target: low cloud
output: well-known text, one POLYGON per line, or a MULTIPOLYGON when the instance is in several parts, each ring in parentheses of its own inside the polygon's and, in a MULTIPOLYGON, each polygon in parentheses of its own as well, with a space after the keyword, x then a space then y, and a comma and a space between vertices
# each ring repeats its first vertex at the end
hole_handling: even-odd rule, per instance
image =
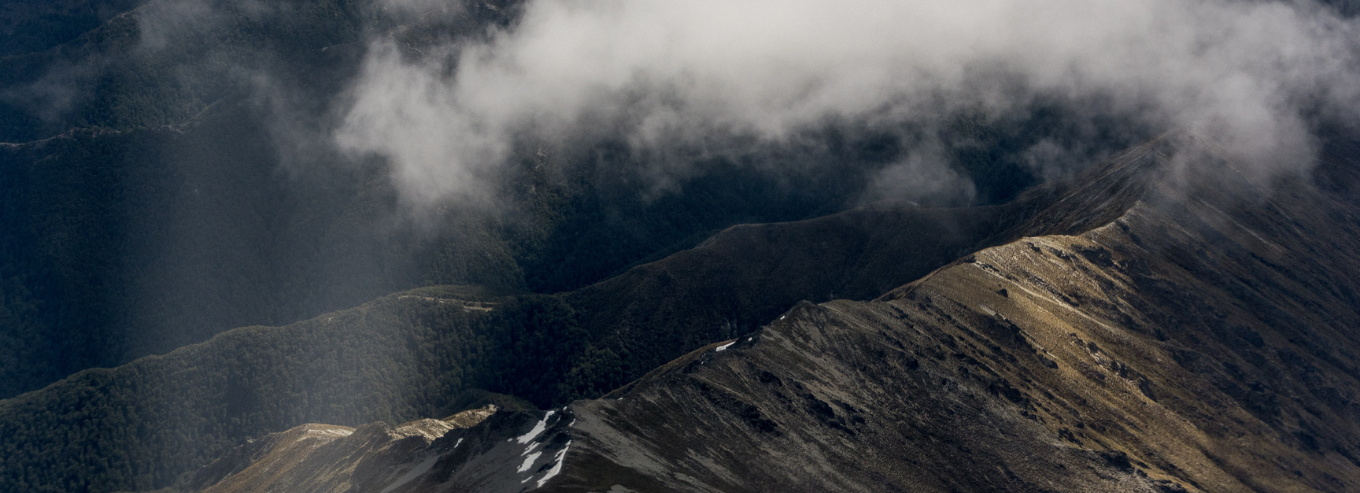
POLYGON ((45 73, 34 82, 16 87, 0 89, 0 101, 23 108, 44 122, 57 121, 84 97, 81 85, 97 74, 99 64, 94 62, 74 63, 62 61, 53 64, 45 73))
POLYGON ((940 146, 934 143, 909 150, 905 157, 880 170, 872 176, 864 197, 865 201, 893 201, 904 200, 912 204, 951 204, 966 203, 974 198, 975 191, 971 183, 953 169, 940 165, 948 160, 940 146))
POLYGON ((429 16, 449 16, 460 12, 464 9, 461 3, 448 0, 377 0, 377 5, 386 13, 403 20, 413 20, 429 16))
MULTIPOLYGON (((1266 173, 1307 162, 1316 145, 1307 120, 1319 111, 1345 116, 1360 108, 1357 24, 1311 2, 1252 2, 1217 0, 983 0, 961 3, 888 0, 819 1, 797 0, 592 1, 540 0, 529 3, 517 23, 480 41, 451 45, 415 56, 382 39, 374 42, 335 141, 349 153, 385 155, 394 167, 394 177, 412 203, 486 198, 485 181, 502 167, 519 141, 538 141, 560 146, 613 136, 642 151, 742 140, 775 145, 835 121, 888 130, 908 125, 925 133, 921 146, 880 176, 876 190, 915 189, 884 181, 921 179, 921 190, 959 189, 958 185, 934 186, 950 176, 929 146, 940 121, 961 110, 1001 116, 1026 111, 1037 97, 1074 102, 1073 115, 1119 115, 1155 128, 1185 128, 1207 137, 1266 173)), ((1052 139, 1024 154, 1042 177, 1066 173, 1083 150, 1052 139)))

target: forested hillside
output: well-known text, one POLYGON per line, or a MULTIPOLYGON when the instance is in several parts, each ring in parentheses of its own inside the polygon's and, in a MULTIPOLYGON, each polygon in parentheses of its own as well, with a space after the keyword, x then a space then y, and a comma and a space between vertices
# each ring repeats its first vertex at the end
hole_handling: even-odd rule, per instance
MULTIPOLYGON (((517 5, 476 3, 413 19, 364 2, 205 3, 157 0, 113 16, 77 37, 21 42, 0 60, 0 141, 0 197, 0 321, 0 397, 33 390, 86 367, 115 365, 198 341, 233 326, 284 324, 358 304, 387 293, 432 284, 472 284, 552 294, 575 289, 687 247, 732 224, 793 220, 828 214, 884 195, 872 193, 875 175, 910 151, 912 130, 831 125, 785 143, 684 157, 693 172, 658 190, 646 155, 610 136, 569 149, 529 144, 495 180, 495 203, 455 204, 414 212, 402 201, 385 159, 341 153, 327 141, 348 86, 368 47, 361 41, 377 32, 397 38, 418 58, 421 47, 484 34, 513 21, 517 5)), ((978 112, 956 114, 942 133, 953 169, 969 180, 971 193, 916 197, 930 205, 1001 204, 1039 179, 1023 153, 1037 142, 1069 139, 1091 149, 1116 148, 1147 133, 1120 122, 1089 129, 1054 99, 1033 101, 1033 110, 1002 118, 978 112)))
POLYGON ((544 408, 603 394, 696 346, 746 332, 800 300, 840 293, 864 298, 878 286, 894 286, 913 279, 973 248, 1001 240, 1001 229, 1041 206, 1048 194, 1038 194, 1016 206, 938 210, 907 206, 861 209, 806 221, 730 228, 697 247, 580 290, 552 296, 474 287, 431 287, 397 293, 363 305, 283 327, 250 327, 228 331, 206 342, 111 369, 88 369, 46 388, 0 402, 0 432, 15 438, 2 445, 9 460, 0 473, 1 486, 38 491, 107 491, 164 487, 244 440, 311 421, 356 425, 378 420, 396 424, 420 417, 447 415, 463 391, 481 389, 518 396, 544 408), (862 243, 852 255, 808 261, 830 242, 862 243), (916 252, 913 262, 890 262, 903 249, 916 252))

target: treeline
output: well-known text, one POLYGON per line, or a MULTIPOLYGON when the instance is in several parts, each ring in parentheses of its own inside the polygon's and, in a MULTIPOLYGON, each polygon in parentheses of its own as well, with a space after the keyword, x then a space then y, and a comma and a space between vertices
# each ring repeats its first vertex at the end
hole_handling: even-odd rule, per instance
POLYGON ((395 423, 457 411, 449 408, 465 389, 511 390, 541 406, 556 404, 559 384, 573 370, 590 338, 577 323, 574 310, 556 297, 537 295, 496 296, 488 290, 468 288, 429 288, 392 295, 362 306, 280 328, 250 327, 224 333, 207 342, 112 369, 88 369, 43 390, 0 402, 0 447, 0 491, 98 492, 162 488, 252 436, 258 436, 307 422, 355 425, 378 420, 395 423))

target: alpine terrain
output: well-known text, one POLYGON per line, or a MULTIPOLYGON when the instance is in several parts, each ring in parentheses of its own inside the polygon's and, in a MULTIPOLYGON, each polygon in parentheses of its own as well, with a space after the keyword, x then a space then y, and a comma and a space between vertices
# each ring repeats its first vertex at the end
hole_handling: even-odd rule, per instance
MULTIPOLYGON (((355 428, 310 423, 245 444, 192 475, 181 491, 1068 491, 1349 491, 1360 487, 1360 410, 1354 326, 1360 326, 1360 261, 1346 248, 1360 239, 1355 171, 1325 162, 1326 182, 1258 183, 1193 135, 1174 133, 1118 154, 1090 168, 1061 190, 1039 189, 1019 200, 1045 203, 1002 244, 978 250, 869 301, 801 302, 753 332, 693 351, 596 400, 581 400, 545 411, 482 409, 390 427, 379 422, 355 428)), ((655 271, 695 253, 684 252, 632 272, 655 271)), ((779 231, 807 225, 769 225, 779 231)))
POLYGON ((1360 492, 1360 0, 1023 0, 952 2, 911 0, 7 0, 0 3, 0 493, 871 492, 1360 492))

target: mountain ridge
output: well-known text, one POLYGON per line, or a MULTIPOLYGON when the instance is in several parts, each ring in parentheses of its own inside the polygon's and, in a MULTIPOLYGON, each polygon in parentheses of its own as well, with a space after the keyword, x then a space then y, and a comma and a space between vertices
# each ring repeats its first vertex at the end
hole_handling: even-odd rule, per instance
MULTIPOLYGON (((205 348, 228 344, 232 346, 257 345, 260 342, 277 348, 287 348, 294 356, 284 357, 284 352, 255 363, 244 361, 227 365, 211 373, 223 373, 229 377, 222 383, 204 383, 198 389, 181 394, 180 399, 206 389, 222 393, 216 402, 246 407, 222 408, 224 411, 213 411, 215 417, 205 423, 220 423, 231 415, 241 423, 253 423, 237 431, 222 428, 220 424, 194 431, 195 428, 176 428, 174 433, 190 433, 188 436, 208 437, 186 441, 168 437, 159 438, 162 448, 179 447, 186 452, 173 460, 159 459, 162 461, 156 468, 160 479, 138 479, 139 489, 167 486, 176 482, 182 475, 229 450, 233 441, 243 440, 247 436, 261 436, 272 431, 282 431, 303 422, 338 422, 325 416, 341 416, 340 424, 353 425, 374 421, 373 417, 400 423, 436 413, 443 395, 453 388, 465 388, 479 383, 511 386, 492 389, 502 391, 534 382, 552 382, 555 378, 569 381, 565 385, 576 385, 559 389, 584 389, 587 397, 592 388, 596 396, 614 390, 610 397, 625 397, 648 385, 654 387, 658 379, 681 378, 674 375, 689 375, 686 369, 702 367, 697 361, 719 355, 742 354, 753 347, 737 339, 737 343, 723 347, 723 352, 716 352, 718 341, 732 340, 733 327, 713 326, 713 314, 721 312, 706 311, 704 302, 657 304, 658 301, 674 299, 677 293, 694 293, 686 296, 712 295, 715 285, 703 283, 710 273, 729 269, 734 260, 756 270, 771 269, 769 272, 783 272, 768 279, 790 279, 790 273, 804 276, 803 279, 816 289, 803 288, 803 292, 818 296, 825 286, 845 286, 847 277, 836 269, 780 269, 782 258, 817 258, 816 252, 823 250, 814 239, 843 236, 843 231, 872 231, 885 223, 875 220, 861 220, 866 217, 893 217, 892 214, 906 214, 902 217, 920 217, 920 214, 945 214, 948 218, 969 217, 967 214, 939 210, 897 209, 897 210, 858 210, 814 220, 778 225, 732 227, 697 248, 668 257, 667 259, 631 269, 628 273, 590 287, 613 298, 614 304, 602 303, 596 306, 601 311, 589 314, 578 313, 584 305, 570 293, 554 297, 535 295, 523 298, 513 292, 497 292, 470 288, 424 288, 423 290, 393 294, 362 308, 323 316, 279 330, 278 328, 249 328, 224 333, 206 344, 179 350, 170 355, 144 359, 133 367, 151 365, 127 375, 153 375, 163 372, 177 374, 215 360, 213 354, 272 355, 274 350, 248 349, 245 347, 226 353, 214 348, 210 353, 205 348), (507 373, 502 367, 487 374, 485 368, 496 368, 512 360, 487 358, 484 355, 506 353, 523 360, 525 354, 520 346, 496 346, 501 348, 492 351, 491 346, 481 346, 476 334, 510 330, 507 334, 513 342, 515 334, 545 334, 548 337, 568 337, 566 340, 578 340, 581 334, 592 334, 584 339, 591 342, 570 351, 577 351, 577 359, 560 361, 547 368, 555 368, 553 373, 525 366, 527 373, 507 373), (330 384, 335 389, 349 388, 348 397, 319 387, 298 386, 290 375, 308 375, 320 368, 304 361, 309 357, 297 355, 316 354, 317 356, 338 350, 337 355, 352 354, 344 360, 360 362, 360 368, 385 369, 367 376, 329 368, 330 378, 342 378, 330 384), (661 317, 674 317, 681 320, 670 333, 620 330, 638 322, 628 322, 628 313, 650 312, 661 317), (707 347, 696 352, 680 349, 681 360, 666 356, 666 350, 640 355, 614 353, 628 350, 626 342, 648 340, 651 345, 681 348, 689 341, 690 347, 707 347), (391 327, 421 327, 420 337, 411 340, 411 335, 391 331, 391 327), (331 350, 315 336, 331 333, 327 337, 341 343, 331 350), (780 240, 792 238, 813 253, 800 253, 799 248, 789 249, 789 242, 780 240), (625 374, 635 375, 636 381, 615 383, 621 369, 626 369, 625 374), (669 284, 660 282, 673 267, 688 266, 676 271, 669 284), (447 361, 454 365, 428 367, 419 361, 447 361), (172 360, 193 361, 191 366, 165 366, 172 360), (266 372, 281 374, 287 378, 272 380, 260 377, 266 372), (365 360, 380 355, 381 358, 396 358, 407 363, 395 364, 385 360, 365 360), (289 333, 309 333, 308 339, 280 337, 289 333), (617 335, 652 336, 651 339, 620 339, 617 335), (685 327, 694 327, 699 336, 682 332, 685 327), (650 358, 661 363, 639 369, 650 358), (340 412, 324 411, 326 405, 339 407, 340 412), (537 380, 497 380, 503 378, 536 378, 537 380), (625 324, 611 325, 609 319, 624 320, 625 324), (645 286, 672 286, 670 291, 645 286), (632 367, 624 367, 620 361, 630 359, 632 367), (808 231, 824 231, 818 235, 799 233, 808 231), (197 355, 186 360, 182 358, 191 351, 197 355), (391 374, 393 368, 410 368, 391 374), (600 354, 613 353, 613 360, 600 354), (259 398, 266 395, 273 396, 268 401, 259 398), (331 319, 340 317, 340 326, 331 319), (763 252, 779 252, 787 257, 763 252), (260 337, 274 333, 269 339, 260 337), (411 351, 409 348, 430 348, 411 351), (593 316, 604 322, 592 321, 593 316)), ((1195 349, 1194 341, 1182 343, 1159 361, 1168 359, 1186 365, 1203 364, 1194 362, 1228 358, 1228 363, 1211 365, 1212 383, 1198 390, 1211 394, 1214 391, 1230 397, 1212 400, 1219 403, 1232 402, 1254 419, 1271 420, 1269 425, 1253 425, 1251 433, 1273 430, 1292 444, 1316 444, 1319 450, 1337 446, 1325 438, 1332 424, 1319 429, 1318 424, 1334 419, 1334 415, 1319 411, 1324 418, 1290 419, 1288 412, 1280 410, 1297 409, 1288 403, 1281 404, 1281 395, 1289 395, 1276 382, 1274 387, 1250 375, 1246 361, 1232 353, 1231 344, 1256 349, 1253 341, 1266 340, 1260 337, 1241 339, 1228 327, 1209 324, 1216 316, 1211 310, 1207 315, 1193 306, 1184 306, 1187 298, 1183 286, 1148 273, 1154 264, 1181 273, 1174 279, 1191 284, 1204 282, 1195 276, 1209 276, 1216 281, 1224 281, 1223 274, 1197 267, 1204 257, 1191 253, 1196 249, 1185 245, 1203 242, 1212 251, 1227 251, 1227 258, 1236 262, 1266 262, 1265 278, 1254 280, 1238 268, 1237 282, 1247 282, 1257 290, 1268 288, 1293 294, 1305 281, 1308 286, 1319 286, 1315 290, 1333 298, 1313 300, 1310 305, 1288 305, 1282 308, 1263 301, 1263 297, 1234 287, 1230 299, 1252 300, 1256 310, 1267 310, 1250 316, 1279 321, 1303 322, 1295 313, 1303 306, 1346 306, 1347 300, 1355 300, 1356 286, 1354 275, 1332 283, 1328 280, 1326 268, 1344 273, 1360 272, 1354 261, 1334 255, 1338 245, 1360 237, 1354 224, 1344 224, 1331 234, 1308 238, 1299 236, 1298 228, 1323 229, 1332 217, 1358 217, 1354 204, 1344 199, 1350 192, 1344 187, 1330 192, 1316 192, 1306 183, 1290 182, 1269 193, 1243 177, 1233 178, 1230 167, 1216 170, 1221 174, 1208 176, 1205 167, 1224 166, 1222 160, 1200 163, 1192 172, 1213 179, 1209 190, 1178 188, 1184 185, 1171 186, 1165 179, 1166 174, 1156 171, 1169 166, 1167 158, 1178 146, 1194 146, 1194 140, 1184 134, 1171 134, 1091 167, 1090 172, 1070 186, 1049 186, 1029 193, 1010 205, 971 212, 981 215, 973 234, 959 236, 952 242, 936 243, 935 258, 941 267, 917 276, 918 278, 876 297, 876 301, 869 302, 834 301, 830 303, 848 317, 882 317, 885 310, 897 317, 897 310, 909 311, 921 301, 912 298, 937 296, 928 292, 947 278, 957 278, 959 272, 971 269, 996 279, 996 271, 1007 263, 996 259, 996 251, 1006 251, 1009 257, 1030 256, 1032 264, 1016 264, 1010 268, 1037 268, 1046 265, 1079 265, 1081 268, 1072 272, 1092 276, 1092 279, 1107 279, 1106 281, 1084 281, 1070 284, 1056 284, 1056 280, 1066 279, 1072 276, 1066 271, 1041 275, 1040 279, 1054 279, 1054 282, 1044 282, 1022 289, 1017 287, 977 289, 959 295, 968 297, 985 296, 992 299, 1013 300, 1018 297, 1048 296, 1047 304, 1055 301, 1070 309, 1093 310, 1097 314, 1127 325, 1131 335, 1176 341, 1165 325, 1178 317, 1195 317, 1193 320, 1208 330, 1208 338, 1224 339, 1231 343, 1227 355, 1212 352, 1221 350, 1218 344, 1210 345, 1210 349, 1195 349), (967 243, 999 242, 997 239, 1017 235, 1020 228, 1004 229, 986 225, 1022 224, 1033 232, 1048 234, 1033 238, 1020 235, 1020 238, 990 247, 984 245, 977 252, 955 260, 957 248, 966 248, 967 243), (1136 287, 1135 291, 1148 293, 1149 301, 1133 295, 1126 296, 1131 302, 1111 305, 1100 290, 1113 289, 1111 286, 1136 287), (1053 233, 1071 232, 1073 228, 1099 221, 1118 212, 1116 218, 1076 236, 1053 233), (1311 259, 1278 258, 1287 251, 1331 252, 1333 255, 1314 255, 1311 259), (1242 217, 1229 216, 1233 221, 1206 222, 1200 218, 1221 216, 1225 210, 1242 217), (1108 238, 1120 237, 1115 246, 1140 253, 1118 253, 1110 245, 1102 246, 1099 241, 1113 241, 1108 238), (1300 219, 1290 214, 1306 204, 1315 208, 1300 219), (1259 239, 1290 245, 1289 250, 1259 239), (1296 268, 1286 268, 1289 262, 1305 262, 1296 268), (1215 357, 1193 356, 1209 350, 1215 357), (1286 198, 1295 203, 1274 203, 1286 198), (1217 228, 1228 228, 1227 233, 1217 232, 1217 228), (1251 197, 1276 196, 1269 200, 1251 197), (874 315, 857 314, 865 309, 874 315), (1112 284, 1108 279, 1122 279, 1112 284), (1153 260, 1164 258, 1159 265, 1153 260), (1232 190, 1221 190, 1227 184, 1232 190), (1255 229, 1244 229, 1243 223, 1255 229), (1118 273, 1105 274, 1109 269, 1118 273), (1291 275, 1301 280, 1290 280, 1291 275)), ((64 412, 55 400, 69 390, 87 393, 81 398, 86 409, 99 402, 114 402, 106 399, 120 394, 125 402, 162 402, 124 389, 109 394, 111 388, 132 389, 126 386, 137 381, 118 376, 129 369, 95 370, 84 372, 62 382, 63 391, 50 390, 26 394, 20 398, 0 401, 0 412, 7 416, 0 424, 15 433, 23 428, 13 427, 26 423, 30 426, 45 423, 77 434, 88 433, 80 431, 84 425, 107 429, 114 423, 141 416, 150 408, 133 406, 126 409, 144 409, 131 415, 116 410, 110 414, 90 414, 69 406, 64 412), (66 416, 77 421, 32 421, 56 410, 56 416, 66 416), (91 402, 90 399, 101 394, 106 396, 91 402)), ((973 338, 976 342, 970 343, 977 353, 950 349, 966 366, 990 361, 1009 361, 1003 354, 1030 346, 1026 351, 1034 349, 1029 340, 1014 334, 1018 327, 1012 320, 1022 320, 1016 315, 996 315, 1003 312, 994 301, 984 310, 978 307, 967 308, 968 316, 916 307, 918 319, 965 321, 974 327, 950 336, 952 342, 973 338), (994 312, 992 315, 978 315, 986 309, 994 312), (982 350, 988 346, 1002 353, 995 353, 992 350, 982 350)), ((1148 369, 1130 365, 1129 360, 1108 357, 1113 347, 1106 340, 1083 335, 1083 340, 1101 349, 1087 349, 1091 359, 1105 358, 1096 362, 1080 361, 1071 363, 1081 375, 1097 375, 1103 372, 1135 376, 1118 378, 1132 385, 1127 395, 1158 396, 1163 401, 1174 395, 1161 390, 1161 384, 1153 376, 1159 375, 1148 369)), ((1284 344, 1305 346, 1276 354, 1250 356, 1252 362, 1266 361, 1273 366, 1282 360, 1307 362, 1314 372, 1328 364, 1346 375, 1357 366, 1327 352, 1326 358, 1312 354, 1319 346, 1296 335, 1297 343, 1284 336, 1284 344)), ((1180 469, 1168 469, 1167 465, 1176 463, 1149 459, 1135 450, 1101 449, 1081 460, 1093 464, 1102 474, 1110 474, 1107 467, 1115 467, 1118 471, 1125 463, 1116 457, 1115 466, 1109 466, 1101 453, 1118 451, 1155 468, 1142 467, 1162 480, 1179 480, 1174 477, 1180 469)), ((1015 404, 1035 399, 1021 382, 989 380, 969 394, 986 403, 987 399, 998 399, 1015 404)), ((849 408, 842 408, 822 396, 817 399, 828 407, 807 401, 810 410, 797 420, 811 419, 806 426, 831 426, 824 423, 822 417, 844 428, 853 421, 854 415, 845 414, 849 408)), ((1338 403, 1340 412, 1346 412, 1352 406, 1351 396, 1360 395, 1360 390, 1350 388, 1354 383, 1329 384, 1311 390, 1320 402, 1338 403)), ((741 407, 724 412, 736 412, 736 423, 749 423, 758 430, 777 422, 767 417, 769 410, 752 414, 741 407)), ((901 251, 918 251, 920 243, 881 241, 879 251, 886 255, 901 251)), ((1346 177, 1354 175, 1354 169, 1334 163, 1322 165, 1336 178, 1335 183, 1358 183, 1346 177)), ((1093 434, 1067 425, 1066 430, 1049 430, 1048 433, 1058 433, 1058 441, 1069 438, 1084 443, 1092 439, 1082 433, 1093 434)), ((582 479, 590 475, 573 468, 574 455, 567 452, 563 475, 554 482, 580 476, 582 479)), ((626 471, 629 468, 600 461, 610 455, 597 449, 597 458, 586 462, 605 464, 602 470, 626 471)), ((548 351, 541 354, 560 354, 561 348, 551 344, 554 339, 541 339, 547 346, 522 346, 536 351, 548 351)), ((922 342, 918 349, 922 354, 933 354, 945 347, 943 342, 922 342)), ((1025 371, 1037 373, 1037 368, 1052 369, 1049 363, 1057 364, 1052 357, 1029 362, 1036 368, 1025 371)), ((947 372, 947 379, 965 379, 974 373, 958 373, 954 368, 937 368, 938 371, 947 372)), ((873 263, 859 263, 862 255, 845 255, 845 265, 873 266, 873 263)), ((583 401, 568 409, 593 409, 604 404, 591 404, 590 402, 615 402, 607 399, 605 401, 583 401)), ((1360 456, 1360 452, 1340 447, 1335 455, 1360 456)), ((759 289, 758 282, 754 288, 726 286, 727 292, 740 294, 743 289, 759 289)), ((1130 478, 1131 481, 1144 487, 1157 487, 1154 483, 1130 478)), ((1182 487, 1197 488, 1192 477, 1179 483, 1182 487)), ((1336 315, 1348 320, 1356 316, 1353 312, 1339 311, 1336 315)), ((994 375, 1007 375, 1012 370, 988 369, 994 375)), ((1097 443, 1108 443, 1109 438, 1095 432, 1097 443)), ((35 430, 18 435, 24 444, 35 430)), ((1340 348, 1355 343, 1342 337, 1339 340, 1340 348)), ((851 404, 856 410, 872 409, 863 403, 851 404)), ((90 471, 78 468, 70 471, 88 477, 90 471)), ((633 423, 633 429, 644 429, 645 421, 633 423)), ((765 302, 777 304, 779 296, 772 295, 765 302)), ((917 366, 926 361, 923 356, 914 355, 917 366)), ((796 354, 784 354, 781 358, 805 358, 796 354)), ((793 377, 779 377, 780 381, 802 381, 793 377)), ((883 281, 894 275, 882 269, 883 281)), ((1003 279, 1004 282, 1022 282, 1023 278, 1003 279)), ((157 388, 146 383, 136 383, 141 388, 157 388)), ((760 312, 749 305, 747 314, 760 312)), ((961 305, 951 304, 949 310, 959 310, 961 305)), ((1028 436, 1044 436, 1031 429, 1028 436)), ((184 413, 183 416, 195 416, 196 410, 184 413)), ((1264 334, 1263 329, 1253 329, 1252 333, 1264 334)), ((1038 411, 1026 410, 1032 416, 1038 416, 1038 411)), ((776 368, 762 370, 774 375, 776 368)), ((835 398, 850 404, 843 395, 835 398)), ((725 396, 719 401, 736 402, 725 396)), ((1278 342, 1279 337, 1269 336, 1272 342, 1278 342)), ((114 438, 113 444, 128 438, 114 438)), ((905 360, 896 364, 910 366, 905 360)), ((1215 481, 1225 481, 1220 474, 1215 481)), ((561 432, 570 435, 569 427, 561 432)), ((774 314, 765 320, 775 320, 774 314)), ((76 404, 70 400, 64 406, 76 404)), ((217 403, 207 409, 217 409, 217 403)), ((1231 283, 1222 282, 1225 286, 1233 286, 1231 283)), ((324 360, 335 356, 323 356, 324 360)))
MULTIPOLYGON (((17 439, 3 445, 10 457, 0 486, 35 491, 88 490, 152 489, 166 486, 242 441, 311 421, 355 426, 377 420, 399 423, 436 413, 461 389, 476 387, 521 394, 542 406, 600 395, 697 346, 749 330, 761 319, 782 311, 789 304, 836 290, 842 276, 829 266, 815 271, 784 270, 788 287, 776 295, 739 293, 739 285, 713 285, 701 273, 731 265, 720 256, 702 256, 669 284, 670 292, 641 289, 667 277, 647 266, 633 269, 632 281, 599 284, 591 297, 569 293, 553 296, 465 287, 433 287, 392 294, 356 308, 322 315, 281 328, 257 326, 227 331, 205 342, 115 368, 83 371, 42 389, 0 402, 0 431, 17 439), (96 451, 115 466, 91 469, 77 457, 36 452, 56 430, 78 439, 55 447, 96 451), (622 315, 630 311, 664 319, 669 329, 660 336, 622 315), (704 305, 704 298, 740 295, 743 301, 723 312, 704 305), (157 419, 162 425, 118 432, 123 423, 157 419), (642 300, 678 294, 688 302, 668 304, 642 300), (489 303, 501 307, 488 311, 466 308, 489 303), (723 325, 724 315, 738 324, 723 325)), ((955 219, 976 221, 967 235, 941 235, 918 251, 921 261, 878 274, 902 283, 948 261, 996 228, 995 208, 944 210, 911 208, 897 211, 859 211, 807 223, 784 223, 766 231, 826 224, 811 231, 823 236, 849 232, 861 238, 879 223, 854 217, 899 215, 899 223, 927 226, 938 232, 955 219)), ((780 242, 760 241, 741 245, 761 263, 776 266, 789 253, 780 242)), ((910 235, 878 242, 878 254, 914 244, 910 235)), ((743 227, 716 238, 742 238, 743 227)))
MULTIPOLYGON (((1114 219, 1079 233, 1027 237, 981 250, 871 301, 804 302, 756 332, 696 350, 597 400, 578 401, 560 410, 542 446, 561 457, 542 466, 562 471, 541 485, 544 491, 852 491, 866 489, 1041 491, 1341 491, 1360 485, 1354 416, 1360 413, 1353 349, 1359 265, 1340 249, 1360 238, 1357 205, 1294 180, 1262 188, 1221 160, 1201 153, 1186 182, 1155 174, 1114 219), (1337 216, 1353 219, 1331 231, 1324 227, 1337 216)), ((495 485, 540 478, 505 459, 496 482, 466 483, 442 481, 476 457, 441 462, 438 471, 393 491, 512 491, 495 485)), ((1065 192, 1071 216, 1035 215, 1047 227, 1066 230, 1109 211, 1069 205, 1113 196, 1099 186, 1065 192)), ((1146 155, 1166 168, 1168 154, 1145 152, 1103 171, 1139 170, 1146 155)), ((1193 138, 1158 143, 1195 151, 1193 138)), ((1117 174, 1105 173, 1119 190, 1130 190, 1117 174)), ((523 434, 531 419, 504 435, 523 434)))

